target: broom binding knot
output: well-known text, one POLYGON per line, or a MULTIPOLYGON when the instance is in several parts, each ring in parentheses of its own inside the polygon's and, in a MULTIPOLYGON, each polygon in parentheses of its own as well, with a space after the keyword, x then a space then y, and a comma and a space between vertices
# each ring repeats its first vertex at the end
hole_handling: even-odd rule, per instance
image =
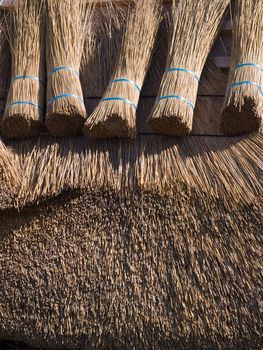
POLYGON ((194 76, 197 81, 199 82, 200 80, 200 75, 189 69, 178 67, 171 67, 173 68, 168 68, 165 73, 167 74, 174 71, 178 71, 188 73, 194 76))
POLYGON ((232 70, 236 70, 244 67, 255 67, 257 68, 263 72, 263 68, 259 65, 253 62, 246 62, 248 63, 244 63, 236 65, 236 67, 232 70))
POLYGON ((188 105, 194 110, 195 107, 193 103, 185 98, 179 95, 164 95, 166 96, 161 96, 157 99, 159 100, 174 99, 176 99, 184 102, 188 105))
POLYGON ((53 74, 59 71, 64 70, 70 71, 74 73, 79 76, 80 72, 79 74, 79 70, 77 70, 71 67, 67 66, 62 66, 55 68, 50 72, 48 73, 48 77, 49 77, 53 74))
POLYGON ((16 81, 21 79, 25 80, 23 79, 30 79, 38 81, 42 84, 45 85, 46 83, 45 81, 35 76, 25 75, 23 76, 17 76, 12 79, 11 84, 12 84, 16 81))
POLYGON ((12 106, 17 105, 30 105, 39 109, 42 111, 44 111, 44 106, 42 106, 30 101, 15 101, 6 106, 6 111, 10 109, 12 106))
POLYGON ((111 84, 116 83, 122 82, 123 83, 128 83, 135 86, 135 87, 139 92, 140 94, 141 92, 141 87, 135 82, 129 79, 124 77, 120 77, 120 78, 115 79, 111 81, 111 84))
POLYGON ((229 93, 233 91, 234 88, 239 86, 246 85, 251 85, 257 87, 257 88, 263 97, 263 92, 262 88, 258 83, 251 81, 239 81, 241 82, 234 83, 230 85, 227 89, 227 90, 229 93))
POLYGON ((139 103, 136 103, 125 98, 119 97, 106 97, 108 98, 103 98, 102 97, 101 102, 114 101, 121 101, 125 103, 129 104, 136 110, 137 110, 138 104, 139 103))
POLYGON ((83 101, 82 97, 72 94, 68 93, 65 93, 54 97, 47 103, 47 107, 48 107, 54 102, 59 99, 65 98, 69 98, 67 97, 78 99, 83 105, 84 103, 84 99, 83 101))

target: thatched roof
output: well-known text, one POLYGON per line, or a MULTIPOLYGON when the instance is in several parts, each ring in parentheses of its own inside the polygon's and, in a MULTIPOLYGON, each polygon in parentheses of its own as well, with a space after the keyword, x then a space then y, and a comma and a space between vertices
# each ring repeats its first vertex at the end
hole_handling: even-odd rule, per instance
MULTIPOLYGON (((95 142, 83 138, 55 139, 46 134, 36 139, 5 143, 12 148, 2 168, 14 166, 18 187, 7 180, 0 193, 0 338, 22 341, 33 346, 54 348, 143 349, 260 349, 262 342, 260 324, 260 302, 262 265, 260 257, 262 222, 261 214, 262 198, 262 135, 247 135, 239 137, 224 137, 220 127, 220 111, 225 93, 227 77, 225 69, 220 69, 215 62, 225 65, 231 34, 227 25, 213 48, 202 77, 196 110, 193 134, 184 140, 157 135, 144 123, 152 107, 165 63, 165 41, 160 39, 144 89, 138 113, 138 137, 134 143, 119 140, 95 142)), ((93 82, 93 88, 83 83, 87 109, 91 113, 101 97, 109 78, 116 54, 111 52, 112 61, 94 60, 82 65, 82 80, 93 82)), ((98 48, 97 56, 104 58, 106 38, 98 48)), ((164 29, 159 32, 159 38, 165 38, 164 29)), ((104 33, 96 33, 98 42, 104 33)))

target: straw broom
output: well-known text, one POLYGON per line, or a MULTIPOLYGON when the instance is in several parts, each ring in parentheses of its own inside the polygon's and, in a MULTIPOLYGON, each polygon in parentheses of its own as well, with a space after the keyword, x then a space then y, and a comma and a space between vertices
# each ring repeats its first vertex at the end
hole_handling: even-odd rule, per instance
POLYGON ((222 114, 222 127, 227 134, 239 134, 260 128, 262 122, 263 110, 263 19, 263 4, 262 0, 237 0, 235 4, 234 25, 234 37, 232 53, 232 70, 229 78, 229 82, 222 114))
POLYGON ((5 137, 10 138, 20 138, 36 136, 40 131, 43 124, 45 99, 45 74, 43 12, 44 9, 42 0, 26 0, 17 2, 11 11, 11 26, 9 36, 11 48, 12 72, 11 83, 4 115, 2 123, 2 132, 5 137))
POLYGON ((87 1, 83 0, 78 0, 74 1, 68 0, 47 0, 47 9, 48 13, 47 28, 47 43, 46 47, 47 55, 47 68, 48 74, 47 93, 46 120, 45 124, 52 135, 61 137, 80 134, 86 118, 86 112, 83 99, 83 95, 79 76, 79 72, 86 29, 86 19, 91 6, 87 5, 87 1))
POLYGON ((127 25, 118 61, 110 83, 99 105, 88 119, 84 127, 84 135, 94 138, 112 138, 116 137, 123 138, 135 138, 136 130, 136 112, 141 90, 150 61, 160 20, 160 4, 159 0, 137 0, 135 7, 131 7, 128 18, 127 25))
POLYGON ((149 119, 150 126, 156 131, 164 134, 176 136, 185 136, 191 132, 193 123, 193 115, 196 101, 199 82, 201 73, 210 50, 216 36, 225 10, 230 0, 201 0, 197 2, 190 0, 173 0, 171 9, 170 28, 170 47, 168 53, 166 68, 161 84, 153 111, 149 119))

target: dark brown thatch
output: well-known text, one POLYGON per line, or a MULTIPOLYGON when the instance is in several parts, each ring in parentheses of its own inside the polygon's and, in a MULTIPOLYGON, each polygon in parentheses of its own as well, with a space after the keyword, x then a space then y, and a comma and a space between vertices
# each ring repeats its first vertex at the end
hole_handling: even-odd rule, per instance
POLYGON ((260 302, 262 262, 260 258, 262 222, 260 211, 261 201, 254 205, 245 205, 229 211, 221 201, 194 191, 189 191, 178 185, 177 190, 165 195, 155 192, 141 191, 122 195, 110 190, 84 191, 80 193, 68 193, 37 208, 28 208, 21 213, 1 214, 0 227, 0 251, 2 264, 0 274, 0 337, 16 339, 38 346, 99 349, 260 349, 261 340, 260 321, 260 302))

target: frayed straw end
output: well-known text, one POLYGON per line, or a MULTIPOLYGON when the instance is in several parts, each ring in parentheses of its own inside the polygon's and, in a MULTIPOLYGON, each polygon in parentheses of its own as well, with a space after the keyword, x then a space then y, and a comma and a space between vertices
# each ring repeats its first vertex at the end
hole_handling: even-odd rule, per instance
POLYGON ((82 113, 66 114, 62 112, 56 112, 58 113, 54 113, 51 115, 47 115, 45 123, 45 125, 52 136, 59 137, 64 137, 81 135, 83 126, 85 122, 85 118, 84 118, 82 113))
POLYGON ((136 135, 136 128, 130 126, 127 119, 122 116, 118 114, 112 114, 108 115, 106 119, 102 121, 95 124, 88 121, 85 123, 83 130, 85 136, 91 138, 103 139, 118 138, 122 138, 135 139, 136 135))
POLYGON ((40 120, 33 119, 28 116, 20 114, 14 114, 3 120, 2 126, 2 134, 8 139, 14 138, 19 139, 30 137, 34 137, 39 135, 43 126, 40 120))
POLYGON ((183 137, 189 135, 192 129, 192 123, 189 123, 189 121, 186 121, 176 116, 169 116, 163 115, 158 118, 151 118, 149 121, 149 126, 155 131, 161 134, 166 134, 164 135, 183 137))
POLYGON ((225 133, 229 135, 239 135, 260 129, 262 125, 262 116, 258 112, 258 105, 252 98, 244 97, 244 103, 242 107, 237 106, 231 103, 222 111, 222 128, 225 133))

